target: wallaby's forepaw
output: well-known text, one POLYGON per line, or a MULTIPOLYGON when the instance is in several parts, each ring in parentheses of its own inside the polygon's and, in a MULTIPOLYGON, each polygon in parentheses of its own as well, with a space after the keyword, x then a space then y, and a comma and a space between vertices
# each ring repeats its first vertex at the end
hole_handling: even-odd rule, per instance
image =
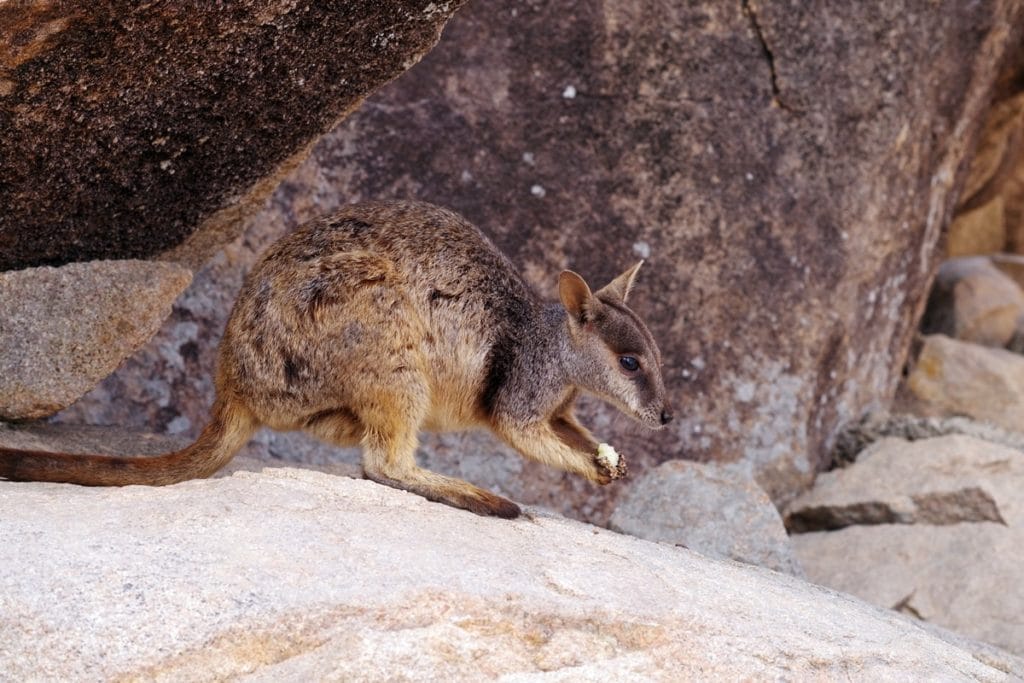
POLYGON ((614 480, 624 478, 627 474, 627 466, 625 460, 609 444, 601 443, 598 447, 595 462, 599 473, 598 483, 603 484, 607 484, 614 480))

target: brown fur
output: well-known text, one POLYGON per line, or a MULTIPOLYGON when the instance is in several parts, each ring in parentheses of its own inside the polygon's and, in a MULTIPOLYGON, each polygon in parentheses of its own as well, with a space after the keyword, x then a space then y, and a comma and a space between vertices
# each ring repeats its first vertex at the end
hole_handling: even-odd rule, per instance
POLYGON ((660 427, 670 419, 660 370, 661 356, 648 329, 624 304, 639 264, 593 295, 583 279, 567 270, 560 278, 561 304, 543 302, 479 230, 452 212, 420 202, 381 202, 349 206, 332 216, 308 223, 271 246, 248 276, 230 317, 219 352, 216 401, 211 422, 193 446, 155 459, 0 450, 0 478, 66 482, 88 485, 166 484, 209 475, 224 465, 260 425, 279 430, 304 430, 332 444, 362 446, 364 474, 370 479, 477 513, 510 518, 520 514, 517 505, 468 483, 424 470, 414 463, 418 432, 487 427, 522 454, 604 484, 624 474, 624 468, 611 471, 596 460, 597 440, 572 416, 573 404, 580 390, 598 395, 649 426, 660 427), (619 365, 622 354, 637 358, 642 367, 631 373, 619 365))

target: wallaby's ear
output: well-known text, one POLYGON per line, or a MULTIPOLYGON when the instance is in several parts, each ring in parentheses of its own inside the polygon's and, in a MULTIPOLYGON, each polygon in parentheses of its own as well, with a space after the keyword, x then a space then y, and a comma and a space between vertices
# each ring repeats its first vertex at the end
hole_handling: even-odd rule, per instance
POLYGON ((559 275, 559 294, 561 301, 573 320, 583 323, 590 319, 593 307, 593 296, 589 287, 580 275, 572 271, 566 270, 559 275))
POLYGON ((605 295, 615 300, 625 303, 638 271, 645 261, 641 260, 633 266, 621 274, 604 287, 597 292, 598 295, 605 295))

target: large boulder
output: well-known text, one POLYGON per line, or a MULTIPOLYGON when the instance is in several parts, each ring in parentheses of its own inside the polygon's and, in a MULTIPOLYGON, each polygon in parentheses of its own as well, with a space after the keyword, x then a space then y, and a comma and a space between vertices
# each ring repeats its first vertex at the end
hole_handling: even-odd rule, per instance
POLYGON ((128 260, 68 264, 60 268, 42 267, 0 273, 0 419, 14 420, 46 417, 66 407, 93 388, 154 335, 171 311, 171 304, 191 281, 191 273, 177 264, 128 260))
POLYGON ((853 466, 822 475, 812 490, 795 500, 787 512, 787 524, 797 532, 791 539, 810 580, 1024 655, 1024 583, 1020 580, 1024 558, 1024 502, 1019 494, 1024 486, 1024 452, 966 436, 947 436, 911 442, 886 438, 867 449, 853 466))
MULTIPOLYGON (((247 236, 201 276, 161 336, 129 371, 107 384, 90 407, 119 400, 105 421, 138 420, 153 430, 188 423, 191 434, 205 418, 213 353, 238 276, 267 242, 304 220, 356 199, 412 196, 450 206, 481 226, 543 292, 553 296, 558 270, 569 266, 599 285, 639 258, 648 259, 631 298, 664 349, 666 380, 679 416, 667 431, 642 431, 607 407, 589 402, 583 419, 627 457, 635 474, 672 457, 740 462, 778 504, 811 482, 839 425, 892 396, 936 265, 936 244, 955 203, 962 163, 971 149, 1000 59, 1021 21, 1021 5, 994 0, 942 7, 898 2, 883 9, 848 3, 821 10, 799 2, 671 3, 639 0, 623 3, 579 2, 569 14, 557 3, 529 5, 503 0, 467 6, 448 26, 445 37, 409 78, 399 79, 319 143, 310 160, 286 180, 247 236), (176 398, 170 410, 157 410, 137 387, 155 382, 176 398), (181 349, 191 354, 182 372, 166 359, 181 349)), ((599 488, 515 457, 484 436, 430 441, 423 457, 524 500, 604 523, 627 484, 599 488)), ((315 448, 286 436, 260 446, 286 453, 315 448)))
POLYGON ((26 0, 0 5, 0 31, 6 43, 0 57, 0 270, 96 259, 146 258, 170 251, 165 257, 198 267, 220 244, 236 237, 244 221, 306 155, 311 144, 371 92, 409 68, 437 41, 443 25, 464 0, 324 3, 307 0, 244 0, 228 3, 140 3, 127 0, 79 3, 26 0))
POLYGON ((161 488, 96 489, 64 485, 0 483, 0 633, 0 671, 11 680, 221 680, 245 677, 249 680, 525 680, 834 679, 919 679, 1001 681, 1024 675, 1024 663, 1013 656, 918 626, 906 618, 786 576, 536 513, 514 522, 479 517, 375 484, 307 471, 278 468, 161 488))

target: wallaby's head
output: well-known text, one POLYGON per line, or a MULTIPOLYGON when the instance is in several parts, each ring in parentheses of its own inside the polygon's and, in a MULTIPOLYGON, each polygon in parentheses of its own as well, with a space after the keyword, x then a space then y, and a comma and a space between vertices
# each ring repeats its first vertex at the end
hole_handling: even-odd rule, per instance
POLYGON ((582 277, 571 271, 562 272, 559 279, 559 292, 561 301, 568 313, 568 324, 574 357, 572 365, 577 375, 574 379, 580 387, 616 405, 620 410, 652 428, 661 428, 672 419, 661 371, 661 354, 648 328, 625 303, 642 261, 596 292, 592 292, 582 277))

